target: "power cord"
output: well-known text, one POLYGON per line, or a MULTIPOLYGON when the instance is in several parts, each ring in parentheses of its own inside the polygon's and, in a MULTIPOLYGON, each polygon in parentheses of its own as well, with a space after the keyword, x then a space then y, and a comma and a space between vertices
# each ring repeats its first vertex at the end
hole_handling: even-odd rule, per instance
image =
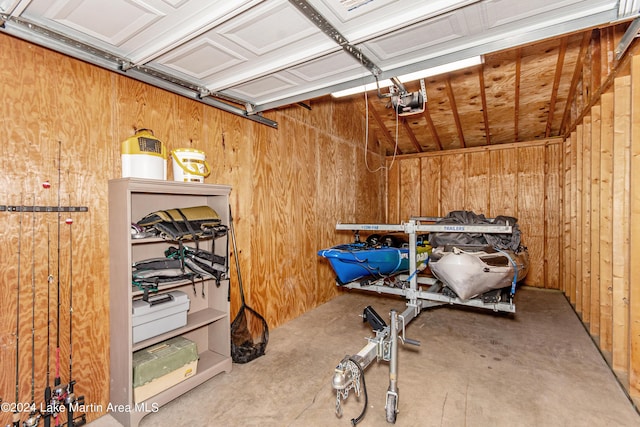
POLYGON ((362 380, 362 386, 364 394, 365 400, 364 406, 362 412, 358 417, 351 419, 352 426, 356 426, 364 417, 368 406, 368 398, 364 374, 364 371, 360 364, 352 356, 348 360, 355 364, 360 372, 360 376, 362 380))

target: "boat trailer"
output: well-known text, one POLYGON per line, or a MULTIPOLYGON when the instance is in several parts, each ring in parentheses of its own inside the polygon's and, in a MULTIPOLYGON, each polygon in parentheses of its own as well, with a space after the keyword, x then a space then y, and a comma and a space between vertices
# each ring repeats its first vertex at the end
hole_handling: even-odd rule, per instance
POLYGON ((422 217, 412 217, 408 222, 400 224, 336 224, 336 230, 395 232, 403 232, 409 236, 409 274, 402 274, 395 276, 396 282, 391 286, 384 283, 389 278, 381 278, 371 281, 356 281, 342 285, 340 287, 405 297, 407 308, 400 314, 395 310, 390 311, 389 326, 371 306, 366 307, 363 312, 363 320, 368 322, 375 333, 374 337, 366 338, 368 342, 357 354, 344 356, 335 369, 331 384, 336 392, 336 401, 335 412, 337 417, 342 417, 342 401, 347 399, 352 390, 358 397, 364 390, 365 404, 362 414, 351 420, 353 426, 363 419, 368 403, 368 399, 364 377, 364 370, 375 360, 389 361, 389 385, 386 395, 385 409, 387 422, 395 423, 398 412, 398 341, 407 344, 419 346, 421 342, 406 337, 406 327, 424 309, 444 305, 460 305, 486 309, 496 312, 515 313, 515 306, 511 294, 508 301, 502 301, 498 294, 493 298, 477 298, 462 300, 451 293, 443 293, 444 286, 434 278, 418 276, 416 257, 417 237, 418 233, 437 232, 476 233, 512 233, 512 225, 478 224, 463 225, 425 224, 420 222, 434 222, 440 218, 422 217))

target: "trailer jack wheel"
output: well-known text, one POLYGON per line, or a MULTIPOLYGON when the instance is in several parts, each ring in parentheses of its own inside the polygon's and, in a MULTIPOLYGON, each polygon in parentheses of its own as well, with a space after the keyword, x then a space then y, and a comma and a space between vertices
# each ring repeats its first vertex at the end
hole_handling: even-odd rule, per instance
POLYGON ((386 410, 386 421, 389 423, 395 424, 397 415, 397 404, 398 394, 391 392, 387 392, 387 399, 385 408, 386 410))

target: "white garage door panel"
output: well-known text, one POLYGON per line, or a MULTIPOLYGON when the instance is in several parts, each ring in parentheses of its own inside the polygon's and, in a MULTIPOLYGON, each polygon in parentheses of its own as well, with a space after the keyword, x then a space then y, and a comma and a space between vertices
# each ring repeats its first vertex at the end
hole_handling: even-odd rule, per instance
POLYGON ((346 54, 342 51, 292 67, 288 71, 306 82, 317 82, 321 80, 326 80, 332 78, 338 78, 342 75, 342 79, 350 78, 367 72, 362 65, 349 55, 346 54))
POLYGON ((172 68, 202 80, 210 90, 217 91, 259 77, 269 74, 331 52, 338 48, 323 34, 317 34, 312 37, 287 45, 260 56, 255 55, 247 49, 241 48, 215 33, 208 33, 190 42, 157 59, 158 64, 172 68), (208 72, 202 69, 202 62, 209 62, 213 68, 208 72), (214 57, 206 58, 213 51, 214 57))
POLYGON ((184 73, 203 80, 209 90, 218 91, 287 68, 340 49, 330 38, 314 26, 310 26, 306 18, 284 0, 264 3, 246 12, 237 18, 213 29, 156 60, 161 65, 178 69, 184 73), (210 73, 203 73, 201 63, 209 51, 218 50, 217 59, 221 61, 214 64, 210 73), (176 58, 181 58, 178 65, 176 58))
POLYGON ((489 27, 492 28, 512 23, 529 21, 537 15, 555 11, 564 8, 572 10, 574 14, 582 10, 586 13, 593 12, 600 5, 609 10, 615 1, 609 0, 587 2, 580 0, 541 0, 533 2, 526 1, 517 3, 511 0, 489 0, 484 4, 489 22, 489 27))
POLYGON ((395 31, 387 35, 379 37, 364 43, 368 50, 375 55, 374 61, 384 68, 392 66, 394 59, 417 53, 423 57, 420 53, 433 46, 437 46, 448 41, 457 39, 469 35, 465 20, 460 18, 460 14, 449 13, 434 19, 395 31))
POLYGON ((479 54, 488 53, 629 17, 625 0, 431 0, 0 0, 0 17, 8 22, 1 30, 118 72, 129 72, 141 79, 164 88, 173 87, 177 93, 201 96, 207 91, 235 97, 241 104, 253 104, 252 111, 261 111, 375 81, 374 75, 387 78, 479 54))
POLYGON ((520 12, 520 19, 498 19, 500 3, 507 0, 498 0, 474 4, 462 10, 390 33, 362 44, 362 51, 374 58, 374 62, 384 70, 403 68, 402 74, 422 68, 434 66, 475 55, 488 53, 508 47, 508 43, 529 43, 545 37, 551 37, 567 32, 571 28, 582 28, 590 26, 603 19, 608 20, 614 18, 611 8, 602 9, 603 0, 594 2, 596 8, 575 7, 574 1, 569 1, 554 3, 559 9, 551 9, 551 2, 543 1, 538 8, 527 7, 528 13, 520 12), (602 11, 606 13, 597 13, 592 17, 592 12, 602 11), (433 34, 439 34, 439 38, 433 39, 433 34), (502 25, 495 24, 502 21, 502 25), (412 69, 412 64, 417 66, 412 69))
POLYGON ((263 84, 269 81, 267 77, 262 78, 232 87, 222 93, 250 100, 253 104, 260 105, 275 102, 279 99, 286 99, 310 92, 318 93, 318 96, 330 93, 327 89, 337 84, 364 78, 371 73, 352 57, 343 51, 340 51, 312 61, 310 61, 275 74, 281 81, 296 83, 294 85, 280 86, 276 91, 260 90, 263 84))
POLYGON ((234 16, 257 2, 244 0, 80 0, 33 0, 22 15, 27 18, 57 30, 67 29, 81 36, 89 36, 114 47, 116 51, 133 63, 145 62, 185 40, 193 37, 199 33, 234 16))
POLYGON ((212 40, 208 36, 203 36, 194 41, 181 46, 162 57, 157 63, 201 80, 205 80, 210 77, 239 64, 245 63, 248 59, 232 50, 227 48, 212 40))
POLYGON ((107 2, 99 0, 59 0, 52 2, 41 0, 36 2, 27 9, 30 15, 33 8, 42 8, 46 4, 50 5, 42 11, 42 17, 61 25, 96 38, 104 42, 118 47, 124 42, 143 30, 152 23, 160 20, 164 15, 161 11, 142 1, 132 0, 111 0, 107 2))
POLYGON ((146 31, 126 42, 123 46, 134 63, 145 63, 168 51, 233 18, 260 2, 256 0, 249 1, 245 0, 188 0, 186 3, 171 13, 170 19, 165 19, 155 24, 146 31))
POLYGON ((246 99, 257 104, 259 99, 266 98, 274 94, 281 94, 285 92, 290 92, 290 89, 297 86, 297 82, 286 77, 282 73, 276 74, 278 73, 261 78, 256 79, 247 83, 240 85, 232 90, 222 92, 241 99, 246 99))
POLYGON ((310 2, 323 14, 336 29, 352 42, 356 43, 425 20, 479 1, 480 0, 438 0, 426 1, 404 0, 379 0, 361 1, 339 0, 314 0, 310 2), (353 9, 348 8, 353 5, 353 9))
POLYGON ((215 31, 236 44, 238 48, 247 49, 257 57, 280 49, 286 50, 289 45, 300 41, 310 36, 321 34, 320 30, 310 25, 307 19, 295 9, 291 7, 286 0, 279 0, 263 4, 245 13, 232 21, 218 27, 215 31))

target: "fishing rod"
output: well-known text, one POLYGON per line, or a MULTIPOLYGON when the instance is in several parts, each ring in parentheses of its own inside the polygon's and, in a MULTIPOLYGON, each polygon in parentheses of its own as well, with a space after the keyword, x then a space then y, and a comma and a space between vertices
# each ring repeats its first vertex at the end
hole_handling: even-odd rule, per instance
POLYGON ((51 405, 52 391, 50 383, 50 288, 53 281, 53 275, 51 274, 50 257, 50 224, 47 224, 47 341, 46 384, 44 392, 45 412, 43 413, 44 419, 44 427, 50 427, 51 423, 51 405))
MULTIPOLYGON (((72 242, 73 238, 71 228, 69 230, 69 249, 70 253, 69 260, 69 344, 69 380, 68 384, 62 384, 60 373, 60 349, 61 305, 61 286, 60 271, 61 249, 61 227, 62 219, 61 214, 62 210, 61 203, 61 141, 58 141, 58 171, 57 208, 58 215, 57 232, 57 266, 56 329, 56 353, 54 387, 45 389, 45 398, 48 402, 47 411, 48 416, 53 416, 56 427, 60 426, 60 414, 66 406, 67 418, 66 427, 78 427, 86 424, 86 413, 74 419, 74 411, 78 405, 84 405, 84 396, 76 397, 74 391, 75 382, 72 378, 72 314, 73 310, 72 303, 73 296, 72 291, 72 273, 73 263, 72 242)), ((64 222, 71 226, 73 221, 70 217, 64 222)), ((50 420, 45 419, 45 426, 50 427, 50 420)), ((49 274, 49 283, 54 280, 49 274)))
POLYGON ((61 244, 60 238, 61 226, 61 141, 58 141, 58 171, 57 206, 58 219, 57 224, 57 309, 56 320, 57 324, 56 331, 56 356, 55 367, 54 388, 52 391, 50 403, 51 406, 50 411, 55 421, 55 426, 59 426, 59 416, 61 403, 65 398, 66 388, 61 384, 60 371, 60 313, 61 301, 60 266, 61 244))
POLYGON ((20 427, 20 411, 18 411, 18 406, 20 405, 19 390, 19 333, 20 325, 19 321, 20 317, 20 284, 21 262, 21 251, 22 229, 23 214, 24 210, 23 203, 23 196, 21 195, 19 222, 18 243, 17 256, 18 260, 17 271, 17 290, 16 313, 16 349, 15 372, 15 376, 16 380, 15 385, 15 405, 13 416, 13 427, 20 427))
POLYGON ((34 427, 38 426, 41 415, 36 407, 35 400, 35 304, 36 300, 35 279, 35 236, 36 232, 35 219, 35 192, 34 194, 33 200, 32 223, 32 261, 31 259, 32 275, 31 285, 32 291, 32 313, 31 336, 31 410, 27 419, 23 424, 23 427, 34 427))
POLYGON ((70 215, 65 221, 69 228, 69 380, 67 388, 67 393, 65 401, 67 409, 67 427, 77 427, 86 424, 86 414, 82 414, 78 417, 74 418, 76 406, 84 406, 84 396, 76 397, 74 390, 76 382, 73 378, 73 361, 72 356, 73 340, 73 323, 72 319, 73 311, 73 247, 72 228, 73 220, 70 215))
POLYGON ((65 404, 67 408, 67 427, 73 427, 74 423, 74 409, 73 404, 75 401, 75 396, 73 392, 75 381, 72 380, 72 311, 73 313, 72 304, 72 284, 73 268, 72 223, 73 222, 70 215, 64 222, 69 226, 69 381, 67 387, 67 391, 65 400, 65 404))

